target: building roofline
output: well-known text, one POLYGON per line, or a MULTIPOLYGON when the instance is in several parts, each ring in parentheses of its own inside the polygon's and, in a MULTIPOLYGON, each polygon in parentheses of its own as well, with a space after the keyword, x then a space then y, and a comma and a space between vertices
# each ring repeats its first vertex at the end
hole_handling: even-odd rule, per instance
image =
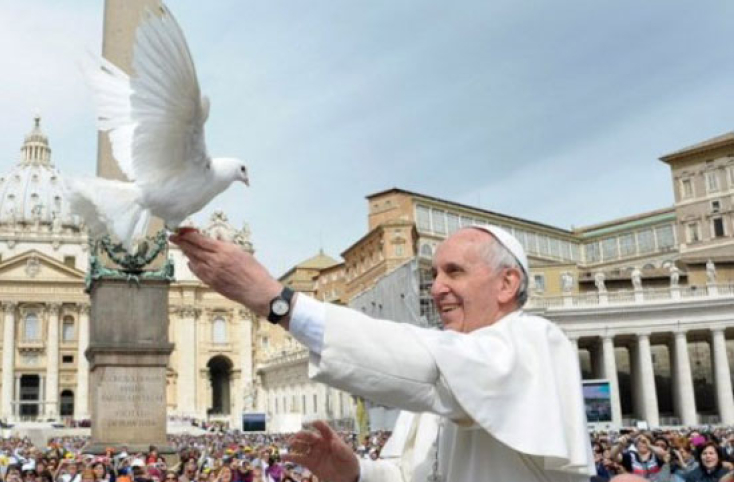
POLYGON ((620 218, 613 220, 582 227, 576 228, 573 232, 578 235, 587 235, 591 231, 613 228, 619 225, 641 220, 645 218, 657 216, 665 214, 675 214, 675 206, 664 208, 662 208, 633 215, 620 218))
POLYGON ((712 150, 731 144, 734 145, 734 131, 732 131, 706 140, 689 146, 665 155, 661 156, 659 160, 666 163, 695 154, 703 153, 712 150))
POLYGON ((571 230, 513 216, 492 211, 478 207, 465 204, 454 201, 414 192, 395 187, 367 195, 365 198, 369 200, 388 193, 401 193, 425 199, 430 201, 455 205, 459 207, 510 220, 520 223, 534 225, 543 228, 561 232, 568 235, 576 234, 571 230))

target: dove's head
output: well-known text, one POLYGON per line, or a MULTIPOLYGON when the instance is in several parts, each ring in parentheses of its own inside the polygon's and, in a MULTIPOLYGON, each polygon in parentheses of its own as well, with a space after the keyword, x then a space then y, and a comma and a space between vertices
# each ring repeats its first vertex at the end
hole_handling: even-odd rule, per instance
POLYGON ((240 181, 249 186, 248 170, 243 161, 235 158, 216 158, 212 160, 215 163, 217 172, 218 172, 231 182, 240 181))

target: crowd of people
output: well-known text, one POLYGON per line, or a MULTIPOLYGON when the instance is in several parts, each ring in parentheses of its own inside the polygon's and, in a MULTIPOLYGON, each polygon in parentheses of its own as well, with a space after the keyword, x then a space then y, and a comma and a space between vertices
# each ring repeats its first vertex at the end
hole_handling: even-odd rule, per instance
POLYGON ((734 482, 734 428, 717 428, 715 429, 697 429, 654 431, 629 431, 623 430, 619 433, 609 433, 601 432, 592 434, 592 447, 597 473, 595 481, 606 481, 620 474, 634 474, 646 480, 661 482, 734 482))
MULTIPOLYGON (((146 452, 133 453, 126 447, 108 448, 105 454, 95 455, 85 453, 84 448, 89 442, 88 437, 67 437, 51 439, 45 447, 37 447, 27 438, 6 438, 0 443, 0 473, 3 482, 315 482, 319 479, 303 467, 281 461, 280 455, 288 451, 288 434, 247 434, 229 431, 217 431, 203 435, 169 435, 168 444, 175 452, 175 456, 163 453, 158 447, 150 446, 146 452)), ((361 440, 353 433, 339 432, 342 439, 353 447, 356 453, 365 458, 378 459, 380 450, 389 436, 389 432, 376 432, 361 440)))
MULTIPOLYGON (((131 453, 126 447, 110 448, 102 455, 85 454, 84 448, 89 441, 87 437, 67 437, 51 439, 45 447, 35 447, 28 438, 7 438, 0 445, 0 472, 3 482, 311 482, 319 480, 305 468, 281 461, 280 455, 287 452, 289 434, 245 434, 235 431, 219 431, 202 435, 170 435, 167 442, 177 455, 163 454, 153 445, 144 453, 131 453)), ((594 432, 590 435, 597 473, 592 482, 606 481, 619 474, 634 474, 644 479, 659 482, 734 482, 734 428, 653 431, 594 432)), ((389 437, 390 432, 376 432, 362 439, 353 433, 339 432, 341 438, 350 445, 360 457, 375 459, 380 458, 380 451, 389 437)))

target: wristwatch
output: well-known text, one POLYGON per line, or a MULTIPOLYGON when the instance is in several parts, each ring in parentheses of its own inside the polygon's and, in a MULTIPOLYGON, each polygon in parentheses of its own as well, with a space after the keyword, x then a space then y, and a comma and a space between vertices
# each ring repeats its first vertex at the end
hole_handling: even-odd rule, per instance
POLYGON ((280 294, 271 300, 270 305, 270 310, 267 319, 270 323, 276 324, 289 314, 291 309, 291 301, 295 292, 288 287, 284 287, 280 294))

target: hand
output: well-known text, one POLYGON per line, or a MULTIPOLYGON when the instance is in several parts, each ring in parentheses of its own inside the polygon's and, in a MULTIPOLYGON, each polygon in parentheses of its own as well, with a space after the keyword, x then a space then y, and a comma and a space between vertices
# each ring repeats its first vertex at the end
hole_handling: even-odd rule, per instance
POLYGON ((306 467, 321 480, 328 480, 332 482, 356 482, 360 474, 359 461, 352 450, 325 422, 317 421, 312 425, 319 432, 302 431, 293 436, 289 441, 290 452, 282 456, 283 460, 292 462, 306 467))
POLYGON ((281 292, 282 287, 253 256, 234 244, 211 239, 195 231, 186 231, 171 236, 170 241, 178 245, 189 260, 189 267, 198 278, 213 289, 226 297, 245 305, 259 315, 267 316, 270 309, 269 302, 281 292))

